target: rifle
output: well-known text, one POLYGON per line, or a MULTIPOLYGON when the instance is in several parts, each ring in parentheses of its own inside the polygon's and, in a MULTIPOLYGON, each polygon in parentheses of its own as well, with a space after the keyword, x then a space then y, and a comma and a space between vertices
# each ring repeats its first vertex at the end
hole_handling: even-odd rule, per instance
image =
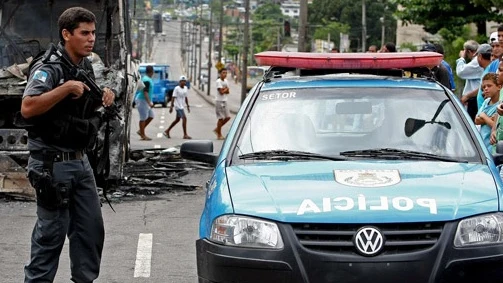
MULTIPOLYGON (((92 98, 101 101, 102 97, 102 90, 96 83, 93 78, 90 77, 85 70, 76 65, 63 55, 62 51, 58 49, 55 45, 51 43, 48 51, 42 60, 42 63, 49 64, 59 64, 68 71, 68 74, 74 79, 83 82, 89 87, 92 98), (51 56, 53 55, 57 56, 60 61, 50 61, 51 56)), ((110 164, 109 155, 109 147, 110 121, 112 117, 116 117, 120 120, 122 119, 119 113, 118 106, 114 103, 108 107, 104 107, 105 110, 104 117, 106 121, 106 128, 104 138, 104 143, 102 155, 97 166, 95 174, 99 175, 108 176, 110 164)), ((103 194, 105 199, 113 211, 115 212, 107 196, 107 192, 108 182, 103 188, 103 194)))
MULTIPOLYGON (((59 64, 68 71, 69 75, 76 80, 80 81, 84 83, 89 87, 92 98, 98 100, 102 100, 102 90, 97 84, 94 79, 89 76, 85 70, 74 64, 66 57, 63 54, 55 45, 51 43, 47 55, 42 60, 43 63, 50 64, 59 64), (49 61, 52 55, 57 56, 60 61, 49 61)), ((116 117, 120 120, 122 119, 117 105, 115 103, 105 108, 105 116, 110 117, 116 117)))

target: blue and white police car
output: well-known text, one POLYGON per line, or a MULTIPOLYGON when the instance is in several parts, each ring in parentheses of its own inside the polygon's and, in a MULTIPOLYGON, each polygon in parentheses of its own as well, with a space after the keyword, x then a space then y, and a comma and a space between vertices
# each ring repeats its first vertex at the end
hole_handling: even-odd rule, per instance
POLYGON ((213 153, 212 141, 190 141, 182 144, 181 157, 215 164, 215 169, 207 185, 206 203, 200 221, 199 238, 196 242, 198 282, 419 282, 478 282, 482 280, 503 280, 503 241, 502 182, 499 176, 500 154, 491 155, 459 100, 447 89, 429 77, 442 58, 438 53, 326 54, 266 52, 255 55, 259 64, 273 66, 259 83, 252 88, 235 119, 219 154, 213 153))

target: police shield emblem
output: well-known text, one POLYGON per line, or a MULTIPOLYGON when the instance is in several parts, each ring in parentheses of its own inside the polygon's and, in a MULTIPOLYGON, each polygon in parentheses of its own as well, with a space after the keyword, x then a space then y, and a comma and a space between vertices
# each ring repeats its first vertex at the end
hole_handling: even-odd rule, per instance
POLYGON ((349 186, 360 187, 381 187, 394 185, 400 182, 401 180, 398 170, 334 170, 335 179, 338 183, 349 186))

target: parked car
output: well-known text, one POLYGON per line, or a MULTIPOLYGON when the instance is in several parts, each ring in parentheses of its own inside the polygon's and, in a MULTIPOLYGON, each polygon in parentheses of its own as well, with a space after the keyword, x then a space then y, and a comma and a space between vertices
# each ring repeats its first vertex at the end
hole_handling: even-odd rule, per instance
POLYGON ((431 78, 429 69, 441 63, 442 56, 431 52, 365 54, 326 54, 265 52, 256 55, 257 64, 274 66, 265 74, 266 78, 252 88, 237 114, 219 153, 213 153, 213 141, 188 141, 181 145, 181 157, 213 164, 215 168, 206 186, 206 200, 199 224, 199 237, 196 243, 198 282, 475 282, 503 279, 503 239, 502 184, 498 167, 502 162, 502 154, 491 155, 460 101, 453 93, 431 78), (412 72, 414 76, 404 77, 404 70, 412 72))

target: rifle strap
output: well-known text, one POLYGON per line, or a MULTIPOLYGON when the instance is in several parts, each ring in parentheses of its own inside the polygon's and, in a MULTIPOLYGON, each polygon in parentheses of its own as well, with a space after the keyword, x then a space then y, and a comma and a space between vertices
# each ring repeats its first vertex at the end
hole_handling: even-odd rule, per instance
MULTIPOLYGON (((97 167, 98 173, 103 175, 101 176, 108 176, 109 174, 110 169, 109 146, 110 125, 110 121, 109 118, 106 118, 106 122, 102 155, 97 167)), ((103 188, 103 194, 105 199, 109 205, 111 209, 115 212, 107 195, 108 187, 108 182, 105 182, 105 184, 103 188)))

